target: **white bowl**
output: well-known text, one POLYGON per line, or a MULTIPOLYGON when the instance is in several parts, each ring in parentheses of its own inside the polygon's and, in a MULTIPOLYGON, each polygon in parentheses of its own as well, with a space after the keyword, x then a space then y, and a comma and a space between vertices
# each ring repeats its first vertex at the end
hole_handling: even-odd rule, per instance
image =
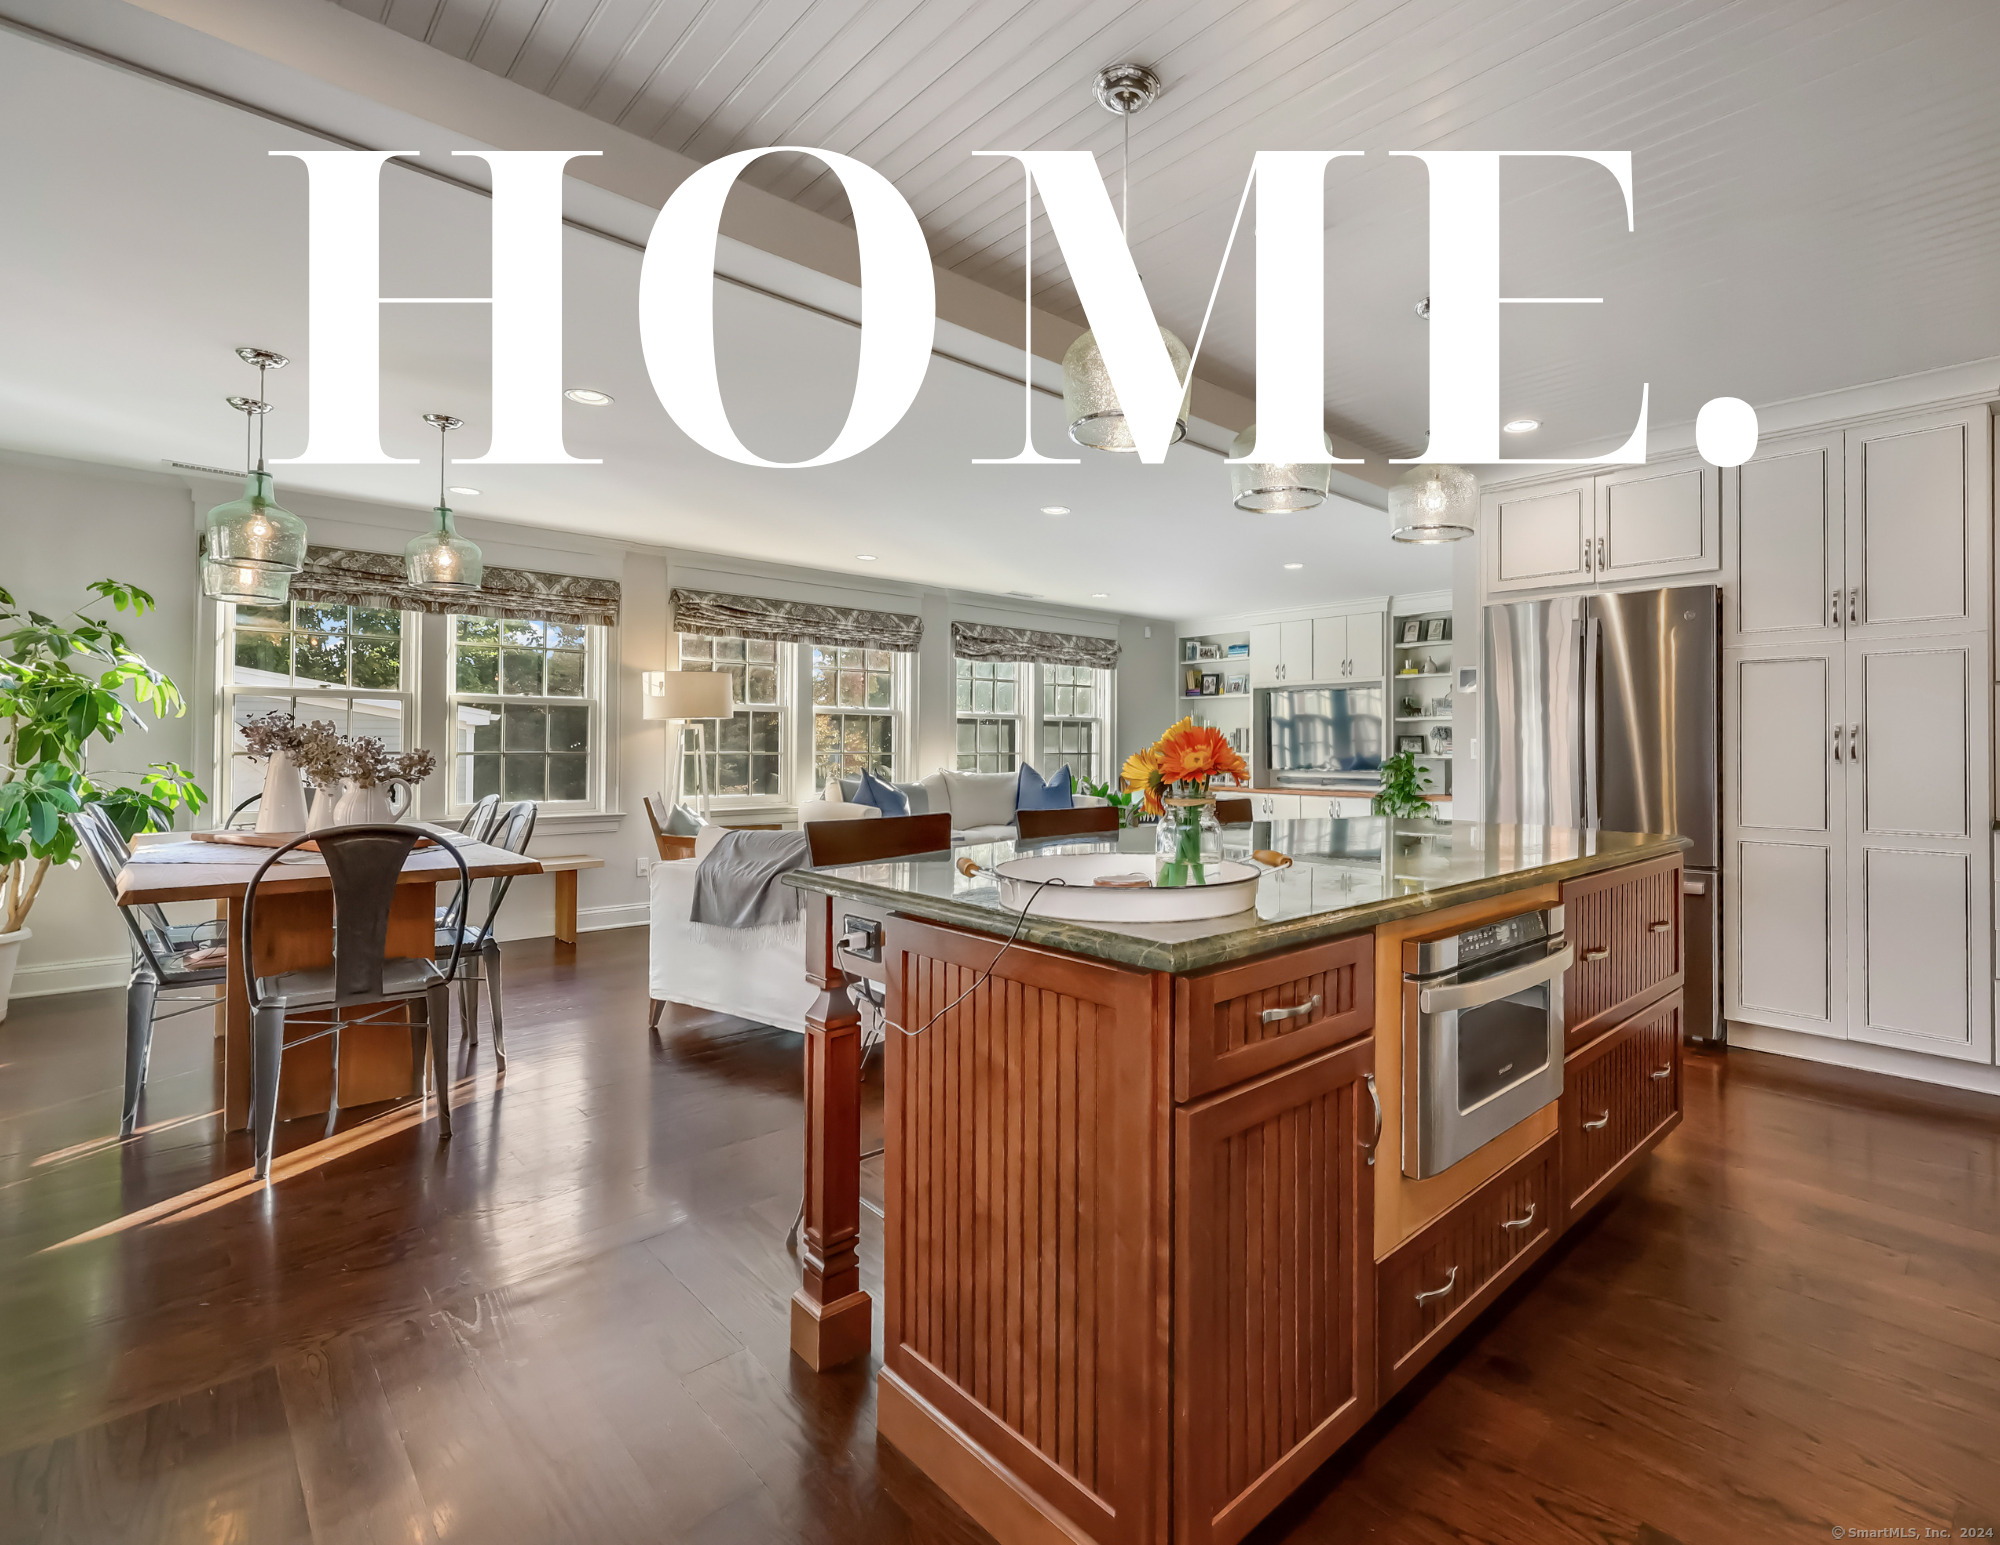
POLYGON ((1149 853, 1095 852, 1048 855, 1010 859, 996 866, 1002 906, 1017 912, 1027 905, 1030 916, 1096 922, 1153 922, 1201 920, 1223 917, 1254 909, 1262 870, 1253 864, 1224 859, 1206 865, 1208 883, 1198 886, 1129 888, 1094 885, 1096 878, 1129 875, 1154 876, 1156 861, 1149 853), (1064 883, 1041 886, 1052 878, 1064 883))

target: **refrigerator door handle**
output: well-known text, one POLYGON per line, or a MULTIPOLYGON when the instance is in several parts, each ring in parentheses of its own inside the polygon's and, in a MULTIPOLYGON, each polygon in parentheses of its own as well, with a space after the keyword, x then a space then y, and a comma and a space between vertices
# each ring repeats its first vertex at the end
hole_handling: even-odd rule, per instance
POLYGON ((1601 621, 1591 616, 1584 621, 1584 644, 1582 706, 1582 824, 1587 829, 1595 829, 1599 824, 1600 793, 1599 789, 1598 740, 1601 621))

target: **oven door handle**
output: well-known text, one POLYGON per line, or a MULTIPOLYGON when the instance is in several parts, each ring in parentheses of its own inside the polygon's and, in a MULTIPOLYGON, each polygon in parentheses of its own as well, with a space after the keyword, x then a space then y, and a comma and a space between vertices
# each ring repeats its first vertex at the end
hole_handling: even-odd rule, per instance
POLYGON ((1419 994, 1419 1010, 1425 1014, 1441 1013, 1473 1007, 1500 1000, 1522 990, 1560 977, 1573 963, 1574 946, 1566 942, 1557 950, 1539 960, 1493 975, 1462 983, 1449 983, 1423 988, 1419 994))

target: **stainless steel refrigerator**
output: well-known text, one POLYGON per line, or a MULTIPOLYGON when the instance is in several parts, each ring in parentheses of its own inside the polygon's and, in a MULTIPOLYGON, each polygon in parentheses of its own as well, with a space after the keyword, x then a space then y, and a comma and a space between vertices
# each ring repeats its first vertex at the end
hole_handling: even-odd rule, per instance
POLYGON ((1684 873, 1685 1032, 1689 1039, 1718 1042, 1724 1037, 1720 1001, 1719 590, 1713 585, 1490 605, 1485 616, 1483 764, 1486 819, 1493 822, 1680 834, 1692 839, 1684 873))

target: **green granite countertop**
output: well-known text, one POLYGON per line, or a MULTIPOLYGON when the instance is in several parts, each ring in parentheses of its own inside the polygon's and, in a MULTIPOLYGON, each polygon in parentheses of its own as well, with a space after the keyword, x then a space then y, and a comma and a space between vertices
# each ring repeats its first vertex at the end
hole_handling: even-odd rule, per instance
MULTIPOLYGON (((1146 969, 1182 974, 1370 929, 1382 923, 1677 852, 1690 845, 1685 837, 1472 823, 1412 822, 1369 819, 1281 821, 1224 827, 1224 856, 1245 857, 1258 848, 1289 853, 1295 863, 1261 878, 1255 911, 1205 922, 1113 925, 1027 917, 1019 941, 1146 969)), ((1030 854, 1119 851, 1152 855, 1154 830, 1147 826, 1101 837, 981 844, 890 861, 798 871, 783 876, 794 888, 871 901, 905 914, 1002 937, 1013 931, 1021 914, 1000 907, 997 882, 989 875, 963 876, 954 863, 962 855, 985 867, 1030 854)))

